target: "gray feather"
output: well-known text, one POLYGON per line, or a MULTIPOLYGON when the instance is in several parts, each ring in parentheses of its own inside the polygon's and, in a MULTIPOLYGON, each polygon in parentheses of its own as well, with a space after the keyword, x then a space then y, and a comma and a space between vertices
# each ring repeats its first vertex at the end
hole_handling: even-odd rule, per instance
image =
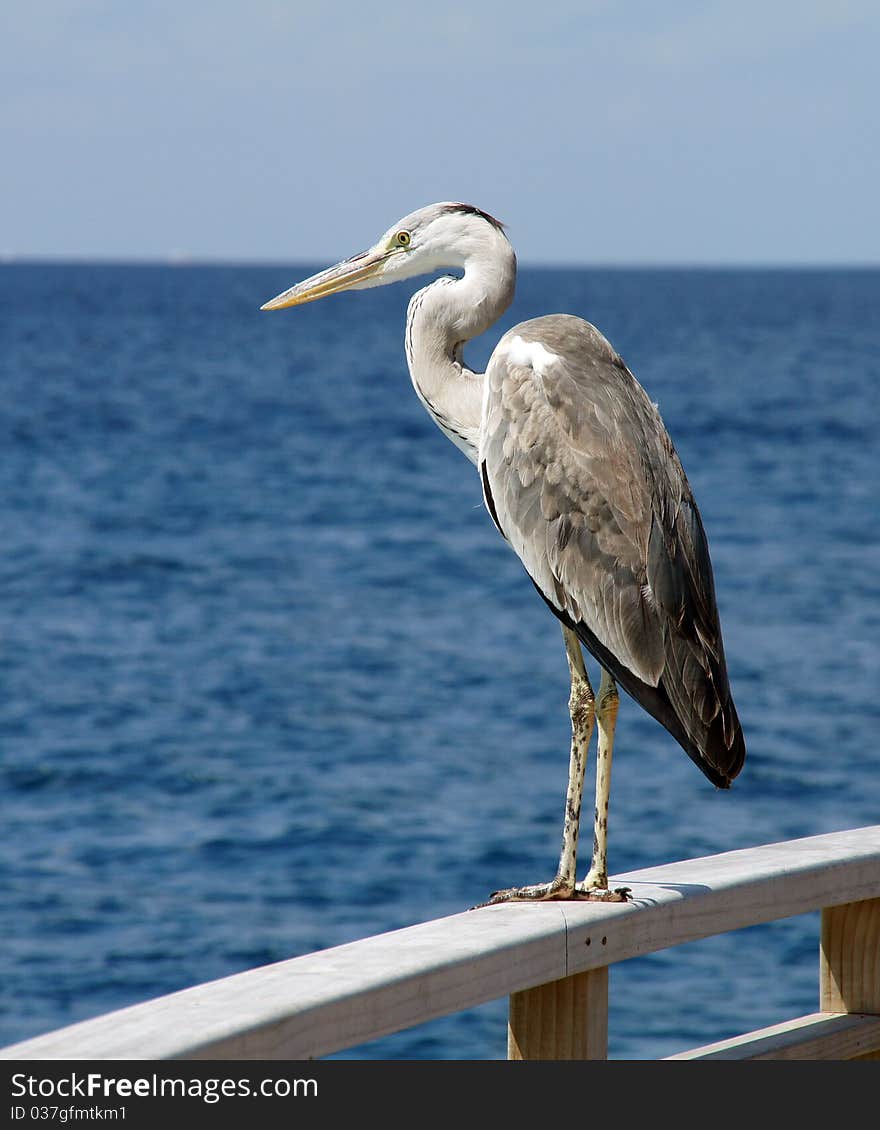
POLYGON ((655 406, 604 337, 588 322, 562 314, 524 322, 503 336, 487 368, 480 459, 484 482, 498 524, 544 597, 561 618, 580 628, 583 641, 606 660, 612 656, 628 690, 672 730, 694 758, 722 777, 739 769, 734 740, 740 732, 728 685, 707 543, 702 523, 682 466, 655 406))

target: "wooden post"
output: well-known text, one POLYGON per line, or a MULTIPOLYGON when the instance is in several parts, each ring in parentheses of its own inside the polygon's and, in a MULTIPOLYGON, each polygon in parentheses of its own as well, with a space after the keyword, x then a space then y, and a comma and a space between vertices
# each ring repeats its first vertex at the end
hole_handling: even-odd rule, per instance
MULTIPOLYGON (((822 916, 820 958, 820 1008, 823 1012, 842 1013, 858 1013, 880 1015, 880 897, 823 909, 822 916)), ((880 1050, 855 1057, 861 1059, 880 1059, 880 1050)))
POLYGON ((508 1034, 508 1060, 603 1060, 607 1057, 608 969, 604 967, 571 976, 510 995, 508 1034))

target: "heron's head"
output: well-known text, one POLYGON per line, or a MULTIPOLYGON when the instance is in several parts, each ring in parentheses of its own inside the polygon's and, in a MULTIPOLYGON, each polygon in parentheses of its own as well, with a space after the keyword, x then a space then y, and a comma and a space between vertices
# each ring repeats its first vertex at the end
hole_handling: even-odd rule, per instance
POLYGON ((471 257, 502 254, 513 258, 513 253, 500 222, 481 210, 462 203, 445 202, 430 205, 404 217, 385 232, 373 246, 295 285, 263 305, 262 310, 274 310, 309 302, 340 291, 384 285, 451 267, 465 267, 471 257))

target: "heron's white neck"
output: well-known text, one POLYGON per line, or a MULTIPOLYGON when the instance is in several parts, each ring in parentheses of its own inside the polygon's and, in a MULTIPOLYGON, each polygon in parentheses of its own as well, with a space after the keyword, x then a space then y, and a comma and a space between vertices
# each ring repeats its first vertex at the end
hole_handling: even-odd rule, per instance
POLYGON ((516 269, 515 255, 506 238, 500 232, 491 247, 465 259, 463 278, 442 277, 415 294, 410 301, 407 316, 405 346, 410 375, 418 396, 442 431, 476 464, 482 408, 484 374, 471 372, 463 363, 463 348, 466 342, 482 333, 505 312, 513 297, 516 269))

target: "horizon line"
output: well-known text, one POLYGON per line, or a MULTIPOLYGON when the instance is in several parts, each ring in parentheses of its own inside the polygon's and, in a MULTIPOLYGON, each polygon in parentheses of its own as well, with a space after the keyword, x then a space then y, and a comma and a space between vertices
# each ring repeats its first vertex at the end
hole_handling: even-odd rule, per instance
MULTIPOLYGON (((204 268, 209 267, 257 269, 268 268, 311 268, 332 262, 332 258, 291 258, 205 257, 174 252, 163 255, 78 255, 0 252, 0 266, 32 265, 53 266, 107 266, 204 268)), ((880 260, 669 260, 555 261, 518 259, 519 268, 542 270, 718 270, 725 271, 748 270, 880 270, 880 260)))

